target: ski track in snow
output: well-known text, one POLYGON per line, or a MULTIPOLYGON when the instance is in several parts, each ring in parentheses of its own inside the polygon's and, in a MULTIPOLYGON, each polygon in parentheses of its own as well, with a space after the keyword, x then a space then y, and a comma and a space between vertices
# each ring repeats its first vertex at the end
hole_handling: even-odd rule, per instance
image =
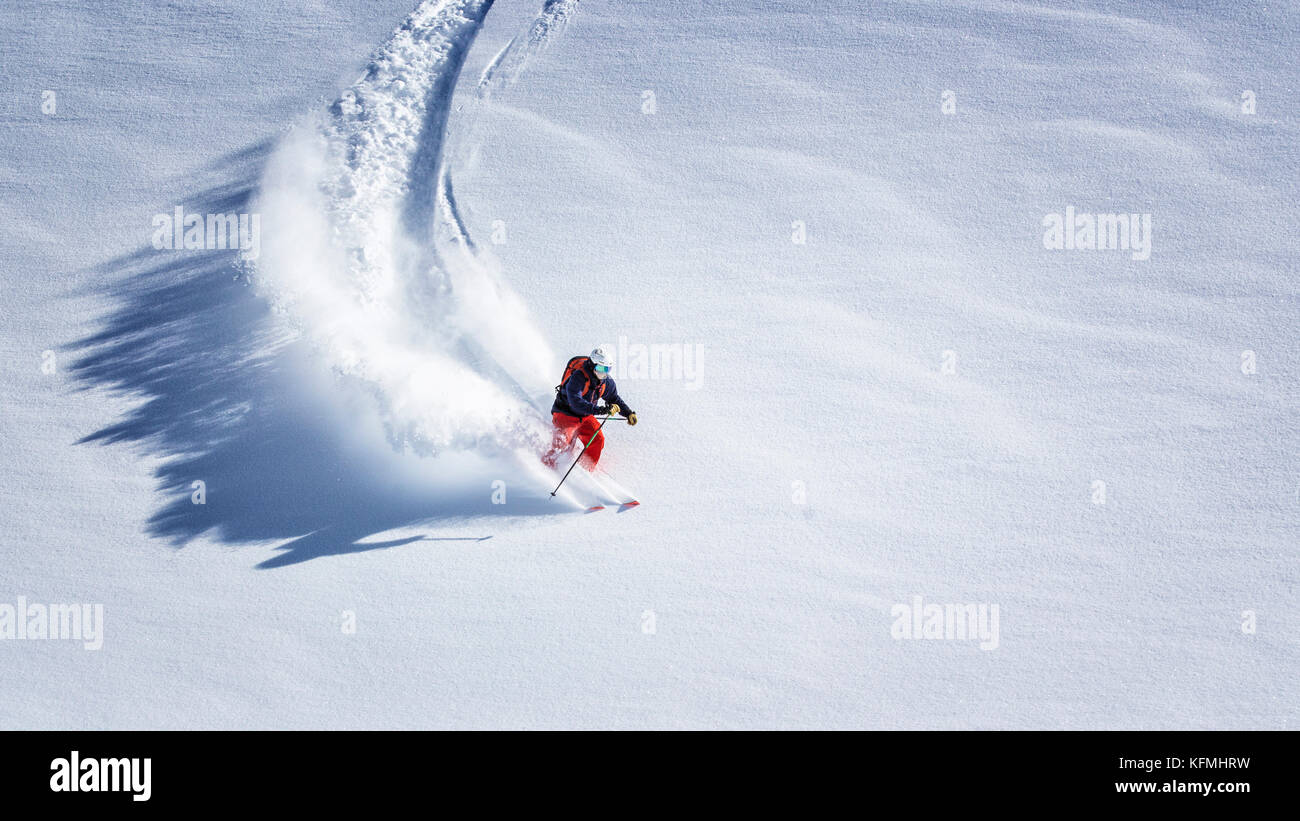
MULTIPOLYGON (((535 453, 549 442, 549 422, 544 414, 558 361, 519 297, 506 285, 495 262, 474 244, 460 217, 451 178, 452 139, 470 139, 471 132, 451 128, 452 98, 465 61, 493 0, 429 0, 416 9, 371 62, 363 76, 320 117, 297 130, 278 147, 262 183, 259 206, 268 228, 255 279, 260 291, 294 330, 306 338, 340 379, 373 396, 389 438, 396 447, 431 456, 447 450, 473 450, 489 457, 517 449, 535 453)), ((547 2, 525 36, 509 45, 495 62, 508 76, 491 71, 479 81, 478 98, 515 80, 532 54, 560 29, 576 2, 547 2)))
POLYGON ((514 38, 494 58, 482 74, 476 88, 477 100, 487 100, 493 93, 516 82, 523 73, 532 57, 549 44, 553 39, 561 34, 578 5, 579 0, 547 0, 538 16, 533 22, 524 36, 514 38))

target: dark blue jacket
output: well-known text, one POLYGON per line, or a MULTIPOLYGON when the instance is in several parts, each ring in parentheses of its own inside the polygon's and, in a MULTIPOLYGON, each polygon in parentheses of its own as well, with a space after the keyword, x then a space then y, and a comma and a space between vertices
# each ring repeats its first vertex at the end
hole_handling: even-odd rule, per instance
POLYGON ((618 394, 615 381, 608 377, 602 381, 595 374, 589 361, 585 367, 574 370, 569 379, 558 389, 551 413, 562 413, 581 418, 598 413, 596 401, 602 397, 606 404, 616 404, 620 406, 620 414, 626 418, 632 411, 618 394))

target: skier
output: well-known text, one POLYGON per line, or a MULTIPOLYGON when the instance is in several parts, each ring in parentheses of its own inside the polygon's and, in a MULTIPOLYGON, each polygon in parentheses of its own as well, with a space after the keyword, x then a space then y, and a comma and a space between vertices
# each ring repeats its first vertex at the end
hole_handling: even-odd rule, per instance
POLYGON ((594 416, 598 414, 623 415, 629 425, 637 424, 637 417, 617 391, 615 381, 608 376, 614 360, 601 348, 597 348, 588 356, 575 356, 569 360, 560 385, 556 389, 556 398, 551 409, 555 431, 553 447, 543 460, 552 469, 560 453, 569 447, 576 435, 587 447, 582 458, 584 467, 590 471, 598 464, 604 441, 603 433, 599 433, 600 423, 594 416), (597 405, 602 400, 607 404, 597 405))

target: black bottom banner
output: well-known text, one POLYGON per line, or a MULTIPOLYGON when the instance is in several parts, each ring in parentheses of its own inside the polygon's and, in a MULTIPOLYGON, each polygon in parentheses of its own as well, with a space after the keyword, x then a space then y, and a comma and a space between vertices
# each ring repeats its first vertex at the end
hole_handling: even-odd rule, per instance
POLYGON ((1236 812, 1252 802, 1284 806, 1297 760, 1289 733, 1186 732, 567 733, 283 732, 6 732, 0 766, 6 798, 51 808, 137 810, 282 805, 296 809, 357 807, 462 795, 479 805, 576 803, 613 809, 635 795, 635 805, 679 809, 699 801, 728 804, 791 798, 808 807, 831 800, 900 801, 1009 808, 1092 807, 1182 812, 1194 805, 1213 812, 1236 812))

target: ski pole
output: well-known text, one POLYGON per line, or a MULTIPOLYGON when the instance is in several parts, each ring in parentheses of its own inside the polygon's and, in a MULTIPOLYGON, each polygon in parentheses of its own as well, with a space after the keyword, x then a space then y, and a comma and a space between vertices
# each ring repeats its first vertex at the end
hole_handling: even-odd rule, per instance
POLYGON ((577 465, 580 460, 592 441, 599 435, 604 423, 611 417, 607 416, 598 427, 597 431, 585 442, 581 451, 560 482, 550 495, 554 498, 558 491, 568 476, 577 465))

